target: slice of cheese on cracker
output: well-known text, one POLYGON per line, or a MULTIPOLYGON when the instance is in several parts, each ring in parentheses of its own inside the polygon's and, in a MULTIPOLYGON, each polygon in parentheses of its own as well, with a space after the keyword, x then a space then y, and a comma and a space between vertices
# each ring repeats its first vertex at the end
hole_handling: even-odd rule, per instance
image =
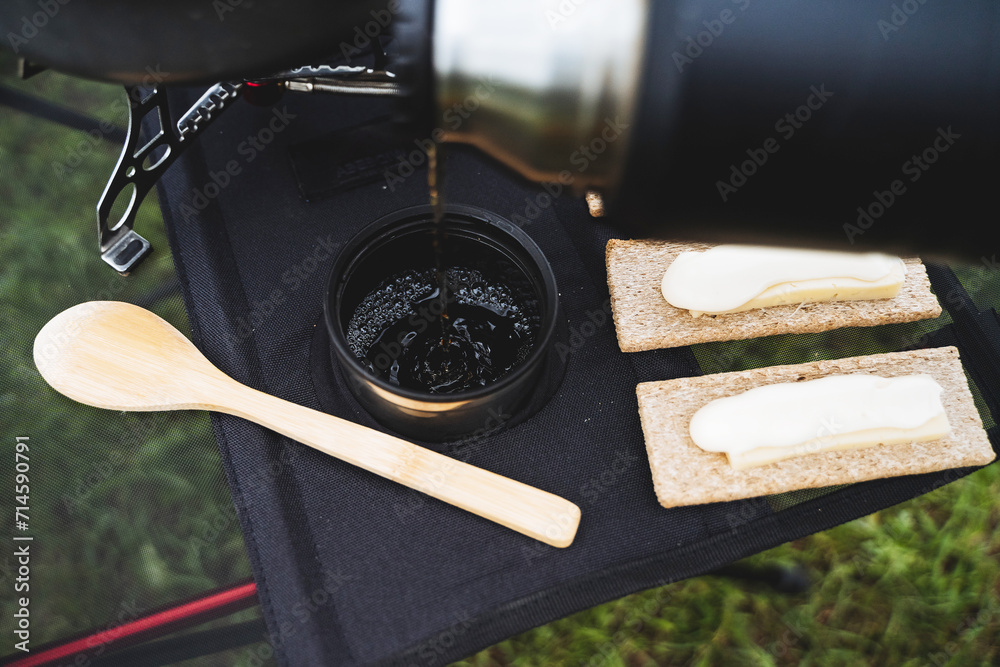
POLYGON ((809 488, 817 488, 881 478, 987 464, 994 460, 994 453, 976 409, 956 347, 945 347, 805 363, 638 384, 637 391, 639 412, 656 495, 662 506, 669 507, 735 500, 809 488), (940 400, 950 428, 944 436, 931 440, 908 438, 905 442, 882 443, 875 446, 812 452, 738 470, 730 464, 726 453, 706 451, 693 442, 689 424, 696 413, 714 400, 735 396, 754 388, 781 383, 800 383, 831 376, 858 374, 888 378, 928 374, 941 389, 940 400))
POLYGON ((907 267, 899 257, 878 253, 859 253, 749 245, 725 244, 702 251, 687 250, 678 255, 668 267, 661 282, 661 292, 669 305, 687 310, 695 317, 735 313, 778 305, 855 300, 887 299, 898 295, 904 281, 907 267))
POLYGON ((940 397, 943 388, 928 374, 916 374, 887 378, 872 374, 857 373, 832 375, 808 381, 767 384, 733 396, 715 399, 698 410, 691 419, 688 431, 695 444, 705 451, 725 453, 732 468, 739 470, 804 455, 882 445, 937 440, 948 434, 950 427, 940 397))
MULTIPOLYGON (((689 310, 672 306, 662 295, 662 281, 669 266, 683 253, 689 251, 702 252, 718 246, 706 244, 648 240, 612 240, 607 243, 606 261, 612 312, 620 349, 629 352, 675 347, 714 341, 740 340, 786 333, 811 333, 852 326, 872 326, 933 318, 941 315, 941 307, 931 290, 925 267, 918 258, 902 258, 905 274, 896 294, 887 298, 802 303, 802 294, 792 297, 778 294, 793 301, 785 305, 776 304, 717 316, 692 317, 689 310)), ((802 290, 813 290, 817 285, 798 285, 802 290)))

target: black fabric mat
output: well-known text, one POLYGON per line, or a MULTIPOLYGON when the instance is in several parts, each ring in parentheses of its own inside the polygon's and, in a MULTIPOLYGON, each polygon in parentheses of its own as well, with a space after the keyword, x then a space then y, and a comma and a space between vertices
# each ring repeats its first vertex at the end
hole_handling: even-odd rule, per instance
MULTIPOLYGON (((548 404, 530 419, 467 445, 455 453, 471 463, 560 495, 581 506, 583 517, 575 543, 566 550, 555 549, 312 450, 238 418, 213 414, 213 424, 254 570, 271 643, 283 665, 444 664, 531 627, 630 592, 697 575, 756 552, 872 512, 930 490, 971 472, 961 470, 852 485, 776 512, 765 499, 665 510, 655 500, 637 413, 636 382, 700 373, 689 348, 625 355, 619 351, 608 312, 603 247, 614 231, 590 219, 580 199, 536 197, 541 190, 516 178, 468 149, 449 157, 446 194, 451 202, 481 206, 509 218, 519 214, 555 269, 568 326, 570 352, 563 382, 548 404)), ((379 427, 334 381, 321 334, 322 299, 333 253, 362 226, 395 209, 427 202, 424 168, 389 186, 384 178, 324 193, 312 186, 312 202, 303 203, 292 160, 303 143, 387 113, 382 101, 288 96, 272 109, 238 104, 217 121, 166 174, 159 193, 196 343, 223 371, 257 389, 370 426, 379 427)), ((194 91, 174 91, 175 108, 187 108, 194 91)))

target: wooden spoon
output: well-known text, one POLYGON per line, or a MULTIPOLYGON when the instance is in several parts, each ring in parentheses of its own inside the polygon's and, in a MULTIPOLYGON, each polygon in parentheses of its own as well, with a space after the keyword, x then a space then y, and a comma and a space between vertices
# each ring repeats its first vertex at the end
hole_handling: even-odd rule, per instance
POLYGON ((187 409, 218 411, 245 418, 323 452, 454 505, 558 548, 572 544, 580 519, 580 508, 563 498, 451 458, 378 431, 268 395, 238 383, 211 364, 186 337, 154 313, 128 303, 95 301, 73 306, 53 318, 39 331, 34 344, 34 361, 45 380, 59 392, 79 402, 106 409, 136 411, 187 409))

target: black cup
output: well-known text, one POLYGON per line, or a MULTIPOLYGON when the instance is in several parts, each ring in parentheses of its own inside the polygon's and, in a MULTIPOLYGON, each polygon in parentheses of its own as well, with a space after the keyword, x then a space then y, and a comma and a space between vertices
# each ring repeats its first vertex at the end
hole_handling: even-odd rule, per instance
POLYGON ((538 387, 553 385, 550 376, 555 362, 554 348, 561 321, 555 277, 546 259, 532 239, 516 225, 486 210, 465 206, 449 206, 442 222, 441 250, 443 267, 459 266, 475 270, 493 283, 505 285, 531 317, 530 347, 505 375, 486 385, 452 393, 438 394, 401 387, 372 373, 348 342, 348 325, 362 301, 391 277, 409 270, 426 271, 435 267, 434 241, 435 227, 430 206, 420 206, 393 212, 363 229, 345 246, 333 264, 324 307, 333 363, 341 368, 348 387, 360 404, 381 424, 405 436, 429 443, 453 442, 519 421, 518 414, 538 404, 538 387))

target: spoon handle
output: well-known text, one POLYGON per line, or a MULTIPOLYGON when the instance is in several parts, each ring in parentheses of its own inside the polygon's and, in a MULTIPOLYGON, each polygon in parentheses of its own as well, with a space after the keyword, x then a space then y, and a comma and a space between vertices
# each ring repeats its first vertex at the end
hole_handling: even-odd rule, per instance
POLYGON ((483 517, 553 546, 563 548, 572 543, 582 514, 578 506, 558 496, 429 450, 396 437, 266 394, 233 381, 215 396, 225 395, 225 402, 209 408, 247 419, 325 453, 483 517))

